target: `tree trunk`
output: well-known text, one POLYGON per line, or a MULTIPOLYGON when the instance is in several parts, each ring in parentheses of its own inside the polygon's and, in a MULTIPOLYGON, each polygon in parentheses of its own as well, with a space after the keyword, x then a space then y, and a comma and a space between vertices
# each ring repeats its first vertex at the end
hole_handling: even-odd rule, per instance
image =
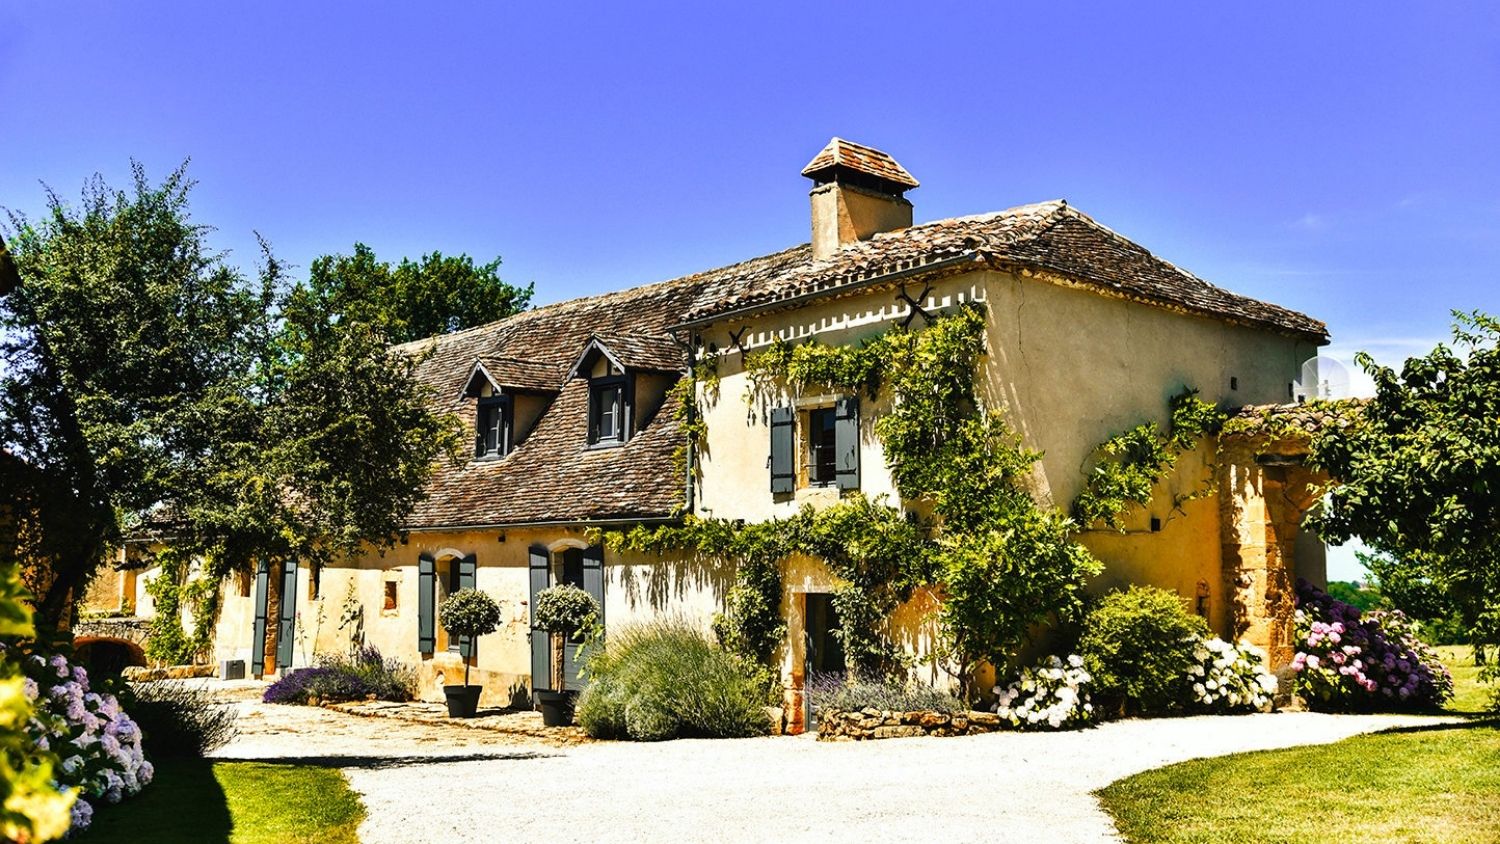
POLYGON ((551 682, 555 692, 564 692, 566 683, 564 662, 566 650, 566 638, 562 633, 553 632, 549 634, 552 654, 551 667, 551 682))

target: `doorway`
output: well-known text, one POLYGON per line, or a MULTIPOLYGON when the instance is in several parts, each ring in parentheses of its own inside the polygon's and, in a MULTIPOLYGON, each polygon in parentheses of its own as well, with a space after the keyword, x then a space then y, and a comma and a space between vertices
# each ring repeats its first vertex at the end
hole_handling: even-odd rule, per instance
POLYGON ((816 712, 813 703, 814 692, 841 684, 846 678, 845 657, 842 642, 838 634, 840 621, 831 593, 807 593, 804 597, 804 679, 804 723, 809 731, 816 728, 816 712))

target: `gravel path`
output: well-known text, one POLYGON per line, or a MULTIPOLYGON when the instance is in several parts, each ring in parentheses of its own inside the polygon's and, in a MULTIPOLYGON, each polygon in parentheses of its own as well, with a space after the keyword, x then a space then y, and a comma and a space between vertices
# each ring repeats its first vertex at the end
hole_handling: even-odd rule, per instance
POLYGON ((602 742, 562 748, 462 727, 406 723, 301 707, 275 707, 244 701, 241 736, 216 755, 228 758, 288 758, 341 767, 369 810, 359 834, 365 844, 515 840, 580 841, 977 841, 986 840, 1079 842, 1116 841, 1112 824, 1089 792, 1129 774, 1190 758, 1334 741, 1361 733, 1436 719, 1398 716, 1336 716, 1308 713, 1122 721, 1085 731, 1048 734, 1003 733, 957 738, 918 738, 856 743, 818 743, 809 736, 722 741, 689 740, 652 744, 602 742))

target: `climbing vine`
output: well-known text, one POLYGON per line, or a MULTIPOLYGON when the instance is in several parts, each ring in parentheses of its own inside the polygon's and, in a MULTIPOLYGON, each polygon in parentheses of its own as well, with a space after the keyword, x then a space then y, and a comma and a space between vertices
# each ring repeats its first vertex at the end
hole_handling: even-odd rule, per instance
POLYGON ((192 664, 209 651, 212 641, 213 627, 219 607, 219 589, 206 577, 191 578, 188 556, 176 549, 166 548, 155 553, 154 560, 158 567, 157 576, 147 581, 144 588, 153 601, 154 612, 144 649, 148 657, 154 661, 171 665, 192 664), (182 610, 185 605, 191 609, 194 631, 189 635, 182 626, 182 610))
MULTIPOLYGON (((683 443, 674 450, 672 460, 674 476, 685 477, 687 473, 687 456, 690 449, 702 450, 708 429, 698 398, 698 386, 702 386, 705 397, 710 401, 716 400, 720 381, 718 373, 718 354, 708 354, 696 362, 688 376, 681 377, 668 391, 667 402, 674 410, 674 417, 683 431, 683 443)), ((695 465, 694 476, 687 481, 694 483, 698 481, 701 470, 695 465)))
MULTIPOLYGON (((1202 437, 1218 432, 1228 418, 1216 406, 1199 398, 1197 389, 1187 389, 1171 398, 1169 429, 1165 431, 1155 422, 1142 423, 1105 441, 1094 451, 1096 462, 1087 477, 1085 487, 1074 501, 1073 514, 1084 527, 1102 524, 1123 531, 1123 515, 1131 508, 1149 506, 1156 484, 1174 467, 1181 456, 1194 448, 1202 437)), ((1178 497, 1174 502, 1174 507, 1212 493, 1211 480, 1209 485, 1178 497)))
POLYGON ((635 529, 608 537, 613 548, 649 552, 682 550, 739 562, 737 581, 715 626, 724 644, 762 661, 770 659, 784 634, 779 608, 782 588, 778 562, 794 551, 821 558, 845 584, 834 595, 847 666, 855 673, 878 676, 902 665, 902 651, 886 634, 890 612, 919 586, 938 585, 945 596, 939 618, 961 680, 967 685, 978 662, 1003 662, 1038 623, 1077 613, 1084 580, 1101 570, 1098 561, 1068 537, 1075 526, 1065 514, 1038 507, 1027 482, 1039 454, 1025 449, 999 413, 986 410, 977 392, 976 373, 984 348, 985 319, 981 307, 970 303, 916 331, 897 327, 854 346, 777 342, 745 359, 750 404, 816 388, 889 396, 889 408, 873 424, 902 501, 930 506, 934 519, 922 522, 880 500, 853 494, 822 510, 806 507, 795 517, 748 525, 720 520, 687 519, 682 525, 635 529), (1015 576, 993 577, 996 560, 1015 576))

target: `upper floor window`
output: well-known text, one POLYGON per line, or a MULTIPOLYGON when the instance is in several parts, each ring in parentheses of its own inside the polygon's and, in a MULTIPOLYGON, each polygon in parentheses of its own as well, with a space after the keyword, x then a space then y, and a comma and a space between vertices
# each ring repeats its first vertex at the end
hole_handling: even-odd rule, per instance
POLYGON ((510 451, 511 439, 511 403, 508 396, 492 395, 479 398, 476 417, 475 458, 495 458, 503 456, 510 451))
POLYGON ((807 414, 807 443, 808 451, 807 474, 808 484, 814 486, 829 486, 837 483, 836 438, 836 421, 835 410, 832 406, 810 410, 807 414))
POLYGON ((591 378, 590 390, 589 443, 594 444, 608 444, 621 443, 628 439, 627 404, 627 377, 622 375, 591 378))

